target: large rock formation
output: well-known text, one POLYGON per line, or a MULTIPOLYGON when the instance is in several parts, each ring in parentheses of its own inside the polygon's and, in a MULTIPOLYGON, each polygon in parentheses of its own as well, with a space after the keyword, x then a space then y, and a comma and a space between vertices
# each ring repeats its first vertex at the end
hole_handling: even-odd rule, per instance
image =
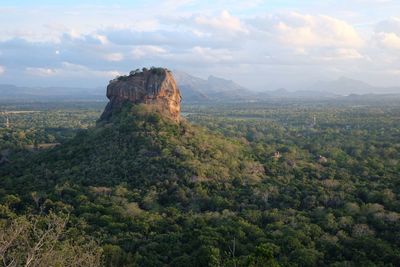
POLYGON ((107 98, 110 100, 101 116, 101 120, 108 120, 112 115, 114 113, 120 110, 124 103, 128 102, 136 104, 144 104, 149 105, 150 108, 158 111, 175 121, 179 121, 180 117, 180 107, 181 97, 180 92, 171 71, 163 68, 153 68, 149 70, 147 69, 132 71, 129 76, 121 76, 111 81, 110 82, 107 88, 107 98))

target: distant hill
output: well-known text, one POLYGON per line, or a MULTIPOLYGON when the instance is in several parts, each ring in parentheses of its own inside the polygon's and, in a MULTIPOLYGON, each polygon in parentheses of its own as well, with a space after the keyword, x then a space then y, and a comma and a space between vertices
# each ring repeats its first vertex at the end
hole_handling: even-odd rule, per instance
POLYGON ((240 101, 256 99, 256 93, 255 93, 231 80, 220 78, 212 75, 207 78, 209 79, 203 79, 193 76, 181 71, 174 71, 174 76, 178 84, 181 91, 183 97, 183 101, 191 102, 194 101, 240 101))
MULTIPOLYGON (((258 92, 252 91, 247 88, 240 85, 234 81, 210 75, 207 79, 203 79, 184 72, 175 70, 173 74, 181 92, 183 102, 247 102, 265 101, 269 99, 292 98, 296 99, 300 98, 309 99, 334 98, 343 96, 358 95, 366 95, 370 94, 377 95, 400 94, 400 87, 379 87, 370 85, 364 82, 344 77, 338 79, 333 81, 320 81, 308 86, 295 91, 289 91, 283 88, 270 91, 258 92)), ((84 100, 93 101, 105 101, 104 93, 106 89, 102 87, 92 88, 74 88, 57 86, 53 87, 23 87, 7 84, 0 84, 0 101, 80 101, 84 100)))
POLYGON ((308 91, 322 92, 339 95, 362 94, 400 94, 400 87, 377 87, 361 81, 344 77, 338 79, 333 81, 320 81, 309 87, 309 88, 304 89, 308 91))

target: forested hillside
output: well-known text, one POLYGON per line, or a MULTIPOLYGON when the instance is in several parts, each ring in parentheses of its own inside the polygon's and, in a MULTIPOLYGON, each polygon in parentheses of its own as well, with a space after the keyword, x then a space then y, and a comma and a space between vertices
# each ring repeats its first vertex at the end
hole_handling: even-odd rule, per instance
MULTIPOLYGON (((127 106, 109 122, 93 122, 86 131, 74 126, 69 132, 76 137, 63 137, 61 145, 47 150, 30 152, 18 145, 18 136, 7 146, 10 150, 9 162, 0 166, 0 185, 2 232, 11 231, 8 223, 25 222, 26 227, 38 220, 54 226, 63 238, 58 238, 54 256, 79 250, 87 265, 123 266, 397 266, 400 261, 400 211, 399 190, 400 126, 398 105, 359 106, 346 103, 325 103, 320 105, 292 102, 288 103, 262 103, 253 105, 190 106, 184 109, 187 118, 176 124, 158 113, 149 112, 141 106, 127 106)), ((63 111, 56 113, 50 110, 33 116, 59 116, 63 111)), ((14 129, 4 129, 3 139, 14 135, 14 129)), ((14 117, 14 122, 27 115, 21 114, 14 117)), ((82 113, 75 120, 86 119, 82 113)))

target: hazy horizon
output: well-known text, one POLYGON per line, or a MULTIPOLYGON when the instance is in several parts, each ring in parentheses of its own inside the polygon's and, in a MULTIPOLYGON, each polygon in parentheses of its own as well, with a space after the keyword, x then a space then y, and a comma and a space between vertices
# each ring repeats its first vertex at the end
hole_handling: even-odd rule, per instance
MULTIPOLYGON (((314 92, 322 91, 329 92, 329 90, 324 90, 324 88, 316 88, 321 84, 329 85, 340 84, 346 85, 346 82, 354 83, 358 83, 373 87, 373 93, 381 93, 379 90, 382 89, 394 89, 395 91, 391 90, 390 93, 396 93, 400 93, 400 86, 381 86, 367 83, 361 80, 352 79, 352 78, 344 76, 339 77, 335 79, 322 80, 310 81, 292 88, 281 87, 255 88, 249 88, 241 84, 234 80, 231 80, 225 77, 216 76, 212 74, 206 76, 201 77, 181 70, 172 70, 172 73, 177 72, 186 74, 196 79, 202 79, 203 81, 207 81, 209 77, 213 76, 219 79, 227 80, 227 82, 231 81, 247 90, 252 91, 255 93, 260 92, 277 92, 283 90, 288 92, 311 91, 316 91, 314 92)), ((41 85, 21 84, 17 82, 15 83, 0 83, 0 86, 15 86, 21 88, 40 88, 44 89, 49 88, 76 89, 96 90, 95 93, 98 90, 106 90, 109 81, 104 80, 104 84, 83 86, 79 84, 75 85, 71 84, 64 85, 56 84, 41 85)), ((388 91, 383 91, 382 93, 385 94, 389 93, 388 91)), ((121 75, 128 75, 128 73, 121 73, 121 75)), ((350 92, 347 94, 351 94, 355 92, 350 92)), ((363 92, 367 94, 372 92, 363 92)), ((179 85, 179 78, 178 83, 179 85)))
POLYGON ((332 81, 342 77, 359 80, 378 87, 396 86, 400 85, 400 2, 387 0, 313 1, 259 1, 198 1, 184 0, 150 1, 145 2, 120 0, 109 4, 105 1, 69 1, 63 4, 48 0, 30 1, 17 1, 4 0, 0 5, 2 13, 0 35, 0 84, 12 84, 26 86, 102 87, 115 76, 128 73, 131 69, 154 66, 160 66, 184 71, 194 76, 205 78, 210 75, 232 80, 255 91, 283 88, 293 90, 320 81, 332 81))

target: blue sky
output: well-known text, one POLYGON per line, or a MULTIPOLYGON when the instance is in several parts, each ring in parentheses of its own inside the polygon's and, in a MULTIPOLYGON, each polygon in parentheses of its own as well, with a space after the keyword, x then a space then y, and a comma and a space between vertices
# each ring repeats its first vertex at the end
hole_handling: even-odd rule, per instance
POLYGON ((0 83, 39 86, 61 85, 66 86, 103 86, 115 76, 143 66, 163 66, 184 71, 197 76, 206 77, 211 74, 234 80, 250 88, 258 90, 270 90, 282 87, 296 89, 319 80, 332 80, 342 76, 363 80, 375 85, 393 86, 400 84, 400 1, 396 0, 276 1, 249 0, 245 1, 230 0, 198 1, 194 0, 134 1, 123 0, 115 1, 51 1, 47 0, 29 1, 2 0, 0 6, 0 83))

